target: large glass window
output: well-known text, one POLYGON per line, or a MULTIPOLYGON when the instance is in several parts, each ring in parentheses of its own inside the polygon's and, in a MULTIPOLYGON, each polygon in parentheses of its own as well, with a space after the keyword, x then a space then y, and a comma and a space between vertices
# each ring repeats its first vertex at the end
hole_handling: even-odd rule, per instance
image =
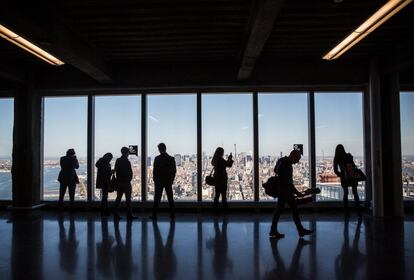
MULTIPOLYGON (((111 164, 113 169, 115 164, 115 160, 121 155, 120 151, 122 147, 132 145, 137 145, 139 153, 141 145, 141 96, 133 95, 128 96, 103 96, 95 97, 95 154, 94 163, 106 153, 112 153, 113 157, 111 164)), ((141 200, 141 158, 138 153, 138 156, 134 155, 129 156, 133 171, 132 190, 132 200, 141 200)), ((94 188, 94 199, 101 199, 101 190, 94 188)), ((116 191, 109 194, 108 199, 116 199, 116 191)))
MULTIPOLYGON (((212 169, 211 162, 212 157, 217 147, 223 147, 225 152, 225 159, 232 152, 234 163, 232 167, 227 169, 228 177, 228 187, 227 194, 228 200, 254 200, 253 171, 253 115, 252 94, 229 94, 221 93, 219 94, 203 94, 202 99, 202 133, 203 167, 202 165, 203 178, 210 173, 212 169)), ((214 196, 214 188, 208 185, 203 182, 202 191, 203 200, 211 200, 214 196)))
MULTIPOLYGON (((356 165, 364 171, 364 148, 363 125, 363 108, 362 104, 363 96, 361 92, 351 92, 346 93, 330 92, 328 93, 315 93, 315 128, 316 160, 316 175, 317 187, 321 188, 321 194, 317 196, 317 200, 342 200, 343 192, 340 183, 340 179, 334 174, 333 167, 333 162, 336 145, 343 144, 347 152, 352 154, 356 165)), ((365 200, 365 186, 362 181, 358 187, 358 192, 361 200, 365 200)), ((352 191, 348 197, 352 199, 352 191)))
MULTIPOLYGON (((154 158, 159 154, 157 146, 160 143, 165 143, 167 147, 167 152, 175 158, 177 170, 176 177, 173 186, 174 199, 191 200, 197 200, 197 125, 196 94, 172 95, 162 94, 164 95, 148 95, 147 100, 148 124, 147 129, 148 137, 147 146, 148 156, 147 160, 148 176, 148 200, 152 200, 154 196, 153 166, 154 158)), ((166 195, 163 191, 163 200, 166 200, 166 195)))
POLYGON ((404 199, 414 199, 414 109, 414 92, 403 92, 400 96, 401 136, 402 168, 402 175, 403 195, 404 199))
POLYGON ((0 200, 11 200, 12 196, 12 178, 11 174, 12 160, 13 134, 14 112, 14 102, 13 98, 0 98, 0 200))
POLYGON ((274 175, 274 168, 278 159, 289 154, 292 149, 294 144, 302 144, 304 151, 303 155, 299 163, 294 166, 294 183, 298 190, 301 191, 309 187, 309 172, 308 149, 308 120, 307 97, 307 93, 265 93, 258 96, 259 128, 259 176, 260 182, 259 187, 261 200, 272 199, 264 193, 264 189, 261 186, 263 181, 274 175))
MULTIPOLYGON (((57 181, 60 168, 60 157, 65 155, 67 150, 71 148, 75 149, 76 154, 80 165, 77 171, 80 183, 77 185, 75 197, 78 201, 87 199, 87 97, 49 97, 44 99, 44 138, 43 187, 43 196, 44 200, 56 200, 59 196, 59 182, 57 181)), ((68 197, 68 191, 65 196, 68 197)))

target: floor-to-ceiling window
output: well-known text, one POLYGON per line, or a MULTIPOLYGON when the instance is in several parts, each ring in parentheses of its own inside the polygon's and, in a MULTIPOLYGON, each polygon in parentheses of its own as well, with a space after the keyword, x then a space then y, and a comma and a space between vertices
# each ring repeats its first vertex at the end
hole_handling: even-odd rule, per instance
MULTIPOLYGON (((315 113, 316 177, 317 186, 322 190, 321 194, 317 196, 317 200, 341 200, 343 196, 340 180, 335 174, 333 168, 333 162, 336 146, 340 144, 344 145, 346 152, 351 153, 355 162, 356 166, 364 170, 365 161, 364 156, 363 114, 363 94, 360 92, 325 92, 321 93, 315 93, 315 113)), ((358 186, 358 192, 361 200, 365 200, 365 187, 364 182, 360 182, 358 186)), ((348 198, 353 198, 351 190, 348 198)))
POLYGON ((308 149, 308 122, 307 93, 260 93, 258 96, 259 158, 259 176, 260 200, 273 199, 266 195, 261 185, 265 181, 270 177, 274 175, 274 168, 278 159, 284 156, 288 156, 292 149, 294 144, 299 144, 303 145, 303 154, 300 162, 293 167, 294 170, 293 175, 295 185, 299 191, 309 188, 309 172, 308 149))
POLYGON ((11 200, 12 196, 12 178, 11 174, 12 160, 13 134, 14 110, 14 102, 13 98, 0 98, 0 200, 11 200))
MULTIPOLYGON (((232 153, 234 162, 232 167, 227 169, 228 177, 228 190, 227 192, 228 200, 239 200, 252 201, 254 198, 253 173, 253 114, 252 93, 212 94, 203 94, 202 99, 202 166, 203 178, 212 171, 211 161, 214 153, 217 147, 224 147, 225 159, 232 153)), ((203 200, 211 200, 214 195, 214 188, 208 185, 203 182, 202 191, 202 196, 203 200)))
MULTIPOLYGON (((73 148, 79 161, 79 168, 77 172, 79 179, 79 183, 76 188, 75 199, 84 201, 87 197, 87 111, 88 101, 87 97, 48 97, 44 98, 44 129, 43 139, 44 143, 43 152, 43 200, 57 200, 59 196, 59 182, 57 181, 60 169, 60 157, 65 156, 67 150, 73 148)), ((68 197, 68 191, 65 196, 68 197)))
MULTIPOLYGON (((115 161, 121 155, 120 151, 122 147, 138 146, 138 152, 140 151, 141 141, 141 95, 117 95, 115 96, 96 96, 94 99, 95 123, 94 146, 95 150, 94 155, 94 165, 105 153, 110 153, 114 156, 111 165, 114 170, 115 161)), ((133 172, 132 189, 132 200, 141 200, 141 157, 139 153, 136 155, 130 155, 129 159, 131 163, 133 172)), ((94 199, 101 199, 101 190, 96 188, 94 183, 94 199)), ((116 192, 109 193, 109 199, 116 199, 116 192)), ((95 181, 96 179, 96 171, 95 173, 95 181)))
MULTIPOLYGON (((183 200, 197 200, 197 119, 196 98, 196 94, 185 94, 177 95, 164 94, 160 95, 147 95, 147 102, 147 174, 148 178, 147 183, 147 199, 151 201, 154 197, 154 189, 153 166, 155 157, 159 155, 158 144, 163 143, 166 145, 168 154, 174 157, 177 171, 173 187, 174 199, 183 200)), ((167 199, 164 191, 163 196, 163 200, 167 199)))
POLYGON ((402 174, 402 179, 403 195, 404 199, 414 199, 414 92, 413 91, 409 92, 402 92, 400 95, 400 106, 401 128, 401 140, 402 174))

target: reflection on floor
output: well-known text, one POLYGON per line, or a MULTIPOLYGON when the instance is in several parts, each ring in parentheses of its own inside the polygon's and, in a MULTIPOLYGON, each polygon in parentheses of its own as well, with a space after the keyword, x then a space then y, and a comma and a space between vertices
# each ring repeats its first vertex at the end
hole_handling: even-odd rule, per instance
POLYGON ((283 216, 279 230, 287 236, 278 241, 268 239, 271 214, 238 214, 216 217, 205 214, 178 214, 175 224, 161 214, 157 224, 144 217, 131 223, 122 220, 116 224, 112 219, 101 219, 97 213, 77 213, 73 215, 60 216, 52 212, 39 212, 28 217, 0 211, 0 279, 187 279, 397 279, 412 278, 414 274, 414 220, 410 216, 404 221, 385 219, 379 220, 366 217, 362 220, 353 217, 347 222, 334 214, 304 215, 304 226, 315 230, 316 234, 305 239, 299 239, 289 216, 283 216))

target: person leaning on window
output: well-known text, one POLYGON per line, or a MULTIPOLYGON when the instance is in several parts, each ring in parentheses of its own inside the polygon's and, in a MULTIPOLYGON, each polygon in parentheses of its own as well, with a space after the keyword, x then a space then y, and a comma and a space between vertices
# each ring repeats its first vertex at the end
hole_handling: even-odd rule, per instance
POLYGON ((108 192, 110 185, 111 178, 112 172, 110 163, 114 156, 110 153, 106 153, 103 157, 98 160, 95 165, 97 167, 97 171, 96 186, 97 189, 101 189, 102 198, 101 207, 101 216, 109 216, 108 205, 108 192))
POLYGON ((213 157, 211 163, 214 168, 215 192, 214 203, 214 207, 217 211, 218 207, 218 201, 221 194, 222 199, 223 209, 228 210, 227 197, 227 190, 228 176, 226 170, 227 167, 232 167, 233 162, 231 152, 226 161, 223 157, 224 155, 224 150, 222 147, 218 147, 215 152, 213 157))
POLYGON ((348 187, 352 187, 352 191, 354 198, 355 206, 358 214, 361 218, 362 214, 360 204, 359 196, 357 191, 358 181, 353 179, 346 179, 346 172, 347 168, 355 169, 355 165, 353 157, 350 153, 346 153, 344 146, 340 144, 336 146, 334 159, 333 164, 335 174, 340 177, 341 185, 343 189, 343 198, 345 214, 345 218, 350 216, 349 212, 348 203, 348 187))
POLYGON ((70 200, 70 210, 73 211, 73 208, 75 193, 76 184, 79 184, 79 179, 75 170, 79 168, 79 163, 77 159, 76 154, 74 149, 68 149, 65 156, 61 157, 60 160, 61 171, 59 173, 58 180, 60 184, 59 201, 59 210, 63 212, 63 202, 66 191, 68 189, 70 200))

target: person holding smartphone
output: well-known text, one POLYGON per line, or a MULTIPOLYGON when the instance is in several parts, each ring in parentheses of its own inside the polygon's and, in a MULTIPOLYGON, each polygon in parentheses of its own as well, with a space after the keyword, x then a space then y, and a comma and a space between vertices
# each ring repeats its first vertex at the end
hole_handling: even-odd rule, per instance
POLYGON ((218 147, 215 152, 213 157, 211 163, 214 169, 215 191, 214 203, 214 207, 217 211, 219 205, 218 204, 219 198, 221 194, 222 200, 222 205, 224 210, 228 210, 227 197, 227 188, 228 178, 227 174, 226 169, 232 167, 233 161, 231 152, 226 161, 224 158, 224 150, 222 147, 218 147))
POLYGON ((66 191, 68 189, 70 200, 70 208, 72 212, 73 208, 75 193, 76 184, 79 184, 79 179, 75 170, 79 168, 79 163, 77 159, 76 154, 74 149, 68 149, 65 156, 61 157, 60 160, 61 171, 59 173, 58 180, 60 184, 59 201, 59 210, 62 211, 63 209, 63 202, 66 191))

